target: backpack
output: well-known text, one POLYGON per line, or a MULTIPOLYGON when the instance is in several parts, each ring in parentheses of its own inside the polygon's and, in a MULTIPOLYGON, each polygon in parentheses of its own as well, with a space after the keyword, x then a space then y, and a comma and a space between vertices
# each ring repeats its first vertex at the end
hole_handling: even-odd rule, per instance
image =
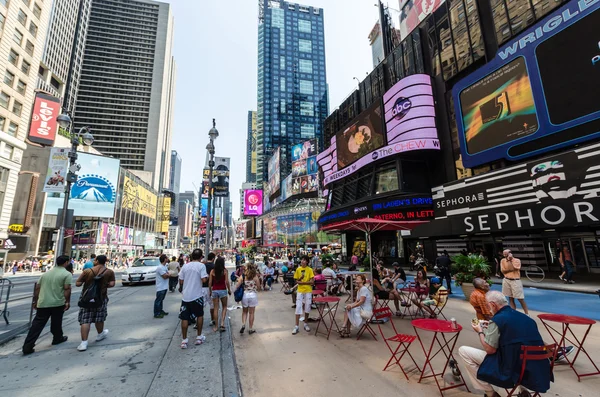
POLYGON ((238 303, 242 301, 244 292, 245 275, 242 275, 243 279, 242 283, 240 285, 234 292, 234 296, 235 302, 239 302, 238 303))
MULTIPOLYGON (((101 286, 103 275, 107 271, 106 267, 103 272, 96 275, 94 275, 92 282, 82 293, 78 302, 78 306, 82 308, 98 308, 102 306, 103 302, 102 296, 101 294, 102 290, 101 286)), ((93 275, 93 270, 91 270, 91 271, 93 275)))

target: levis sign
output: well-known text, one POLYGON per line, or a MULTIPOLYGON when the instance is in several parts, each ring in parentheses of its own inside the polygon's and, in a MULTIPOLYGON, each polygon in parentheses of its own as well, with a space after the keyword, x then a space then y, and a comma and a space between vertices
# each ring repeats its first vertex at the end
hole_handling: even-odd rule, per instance
POLYGON ((37 93, 34 103, 31 120, 28 138, 29 142, 37 143, 43 145, 51 146, 54 142, 57 131, 57 123, 56 119, 60 112, 60 101, 58 98, 42 93, 37 93))

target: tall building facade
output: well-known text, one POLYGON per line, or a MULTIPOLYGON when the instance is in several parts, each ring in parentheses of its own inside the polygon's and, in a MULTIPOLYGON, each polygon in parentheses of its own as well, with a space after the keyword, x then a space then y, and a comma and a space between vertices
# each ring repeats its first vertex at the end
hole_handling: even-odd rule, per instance
POLYGON ((257 111, 248 111, 248 119, 247 142, 246 167, 246 182, 256 182, 257 165, 257 153, 256 149, 257 127, 257 111))
MULTIPOLYGON (((63 99, 63 109, 73 112, 78 91, 90 15, 92 0, 64 0, 51 2, 52 7, 47 36, 38 73, 38 88, 48 92, 63 99)), ((37 29, 33 27, 30 31, 37 29)))
MULTIPOLYGON (((37 80, 37 69, 42 58, 50 16, 51 2, 38 0, 25 1, 0 1, 0 72, 3 76, 0 91, 0 239, 6 239, 18 182, 21 177, 31 181, 32 175, 19 176, 22 169, 24 153, 27 147, 25 141, 28 131, 37 80)), ((0 246, 0 262, 4 260, 5 251, 0 246)))
POLYGON ((326 76, 324 31, 324 14, 323 9, 276 0, 264 0, 259 7, 258 52, 257 135, 257 183, 262 184, 267 179, 267 163, 276 148, 281 146, 281 171, 283 176, 291 170, 291 161, 288 157, 294 144, 316 137, 322 146, 322 123, 328 113, 328 94, 326 76))
POLYGON ((170 172, 169 183, 168 189, 174 193, 175 197, 173 205, 176 205, 179 201, 180 185, 181 175, 182 159, 179 155, 177 151, 173 150, 171 152, 170 172))
POLYGON ((175 64, 172 56, 173 36, 173 20, 169 4, 148 0, 93 0, 90 17, 74 123, 75 129, 90 125, 95 138, 94 146, 104 154, 119 158, 123 167, 134 171, 139 175, 147 174, 145 179, 149 179, 153 187, 158 190, 169 187, 169 179, 172 133, 175 69, 175 64))

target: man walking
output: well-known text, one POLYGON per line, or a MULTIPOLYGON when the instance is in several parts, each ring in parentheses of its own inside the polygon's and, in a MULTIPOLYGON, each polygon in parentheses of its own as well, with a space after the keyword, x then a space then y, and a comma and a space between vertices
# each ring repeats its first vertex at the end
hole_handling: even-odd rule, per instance
POLYGON ((62 255, 57 258, 55 267, 49 271, 42 275, 35 288, 33 300, 33 308, 37 310, 22 348, 23 355, 27 355, 33 353, 35 344, 47 322, 51 319, 51 332, 53 336, 52 345, 57 345, 66 341, 68 337, 63 335, 62 324, 63 316, 64 312, 70 308, 72 274, 64 268, 69 262, 69 256, 62 255))
POLYGON ((179 275, 179 291, 183 293, 179 317, 181 319, 182 335, 181 349, 187 349, 188 345, 188 339, 187 334, 189 322, 197 321, 197 335, 195 345, 201 345, 205 340, 205 336, 202 335, 204 307, 204 298, 203 283, 208 281, 208 276, 205 265, 200 262, 203 257, 202 249, 195 249, 191 255, 192 261, 181 268, 179 275))
POLYGON ((96 255, 95 254, 91 254, 90 259, 84 264, 83 269, 83 270, 90 269, 94 267, 94 261, 96 257, 96 255))
POLYGON ((501 262, 501 270, 504 275, 502 286, 502 293, 509 298, 510 306, 514 309, 516 309, 515 299, 517 299, 521 305, 524 311, 524 313, 528 315, 528 309, 524 297, 524 289, 520 277, 521 261, 513 256, 511 250, 507 249, 502 252, 504 257, 501 262))
POLYGON ((312 299, 312 287, 314 280, 314 273, 312 268, 308 267, 309 258, 306 254, 301 259, 301 265, 295 270, 294 277, 298 286, 297 291, 295 318, 295 326, 292 333, 295 336, 299 331, 299 322, 304 310, 304 315, 303 319, 304 323, 304 330, 310 333, 310 328, 307 323, 311 309, 312 299))
POLYGON ((176 257, 174 255, 171 259, 171 261, 168 265, 169 281, 169 290, 170 292, 174 292, 177 286, 180 267, 179 262, 178 262, 176 257))
POLYGON ((88 346, 88 338, 91 326, 93 322, 98 333, 96 338, 96 342, 104 340, 110 331, 104 328, 104 323, 108 315, 107 306, 109 300, 107 290, 115 286, 115 276, 114 272, 106 267, 107 257, 104 255, 100 255, 94 258, 94 267, 83 271, 76 282, 76 286, 84 286, 82 290, 82 294, 95 283, 95 278, 101 275, 100 284, 100 294, 102 301, 99 307, 86 308, 80 307, 78 319, 81 326, 81 335, 82 341, 77 348, 78 351, 86 351, 88 346))
MULTIPOLYGON (((210 315, 211 317, 210 326, 214 326, 216 319, 214 315, 214 307, 208 284, 208 279, 205 281, 203 281, 204 305, 210 309, 210 315)), ((206 274, 209 275, 214 268, 214 263, 216 255, 212 252, 210 252, 207 257, 207 260, 205 264, 206 274)))
POLYGON ((447 288, 449 294, 452 294, 451 281, 451 260, 447 251, 445 249, 442 254, 436 258, 436 264, 439 269, 439 275, 443 284, 443 280, 446 280, 447 288))
POLYGON ((154 304, 154 318, 162 318, 169 313, 163 310, 163 302, 165 298, 169 285, 169 280, 170 278, 166 264, 167 264, 168 260, 168 255, 162 254, 159 258, 160 264, 156 270, 156 298, 154 304))

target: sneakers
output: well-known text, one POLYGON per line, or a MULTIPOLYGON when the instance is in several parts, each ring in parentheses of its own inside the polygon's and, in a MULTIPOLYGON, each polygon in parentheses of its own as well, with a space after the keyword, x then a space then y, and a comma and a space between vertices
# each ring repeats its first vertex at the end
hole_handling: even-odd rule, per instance
POLYGON ((299 318, 299 321, 304 322, 305 321, 305 317, 303 316, 299 318))
POLYGON ((558 276, 561 281, 564 281, 564 277, 563 279, 562 275, 560 275, 558 276))
POLYGON ((304 324, 304 329, 306 332, 310 332, 310 326, 309 328, 308 324, 304 324))
POLYGON ((565 360, 565 357, 568 356, 574 352, 574 346, 567 346, 563 349, 564 348, 560 348, 556 355, 556 361, 561 361, 565 360))
POLYGON ((186 338, 187 339, 183 339, 180 346, 182 350, 183 349, 187 349, 188 345, 188 339, 186 338))
POLYGON ((81 351, 86 351, 88 346, 88 342, 83 340, 77 348, 78 351, 83 352, 81 351))
POLYGON ((195 345, 199 345, 203 344, 206 340, 206 337, 203 335, 196 337, 195 344, 195 345))
POLYGON ((96 339, 96 343, 97 342, 104 340, 108 335, 109 331, 108 329, 104 329, 101 333, 97 335, 96 339))
MULTIPOLYGON (((211 320, 209 324, 209 326, 214 326, 215 325, 215 321, 213 321, 211 320)), ((197 329, 196 326, 195 328, 197 329)))
POLYGON ((292 335, 295 335, 299 333, 299 326, 295 326, 292 332, 292 335))
POLYGON ((160 319, 164 318, 164 314, 160 313, 162 314, 154 315, 155 320, 156 319, 160 319))

